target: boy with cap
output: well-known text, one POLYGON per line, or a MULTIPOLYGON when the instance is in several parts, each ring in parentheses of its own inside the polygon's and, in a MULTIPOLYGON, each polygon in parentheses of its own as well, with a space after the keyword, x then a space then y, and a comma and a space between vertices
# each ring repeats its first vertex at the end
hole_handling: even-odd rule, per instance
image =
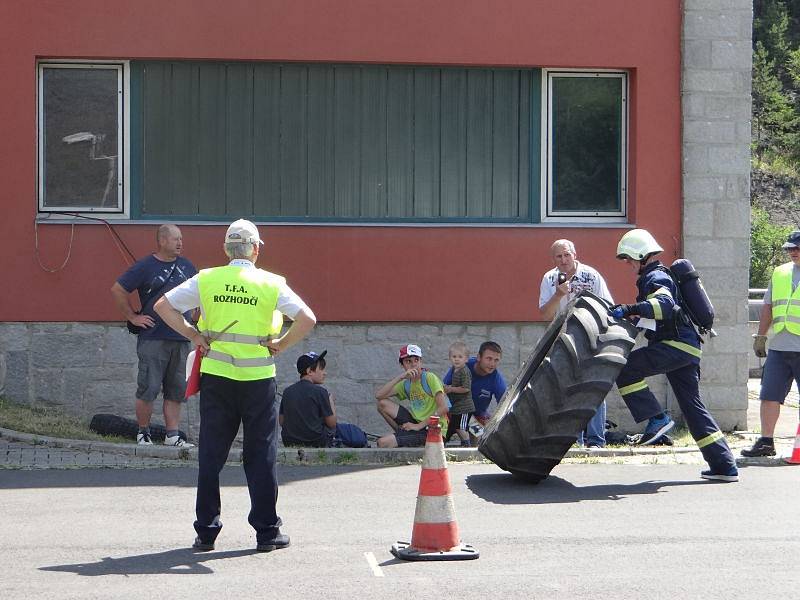
POLYGON ((378 447, 387 448, 424 446, 427 436, 427 422, 430 416, 436 414, 441 418, 442 436, 446 435, 448 424, 448 408, 442 382, 436 375, 422 368, 422 352, 418 345, 408 344, 399 349, 399 362, 404 371, 384 384, 376 393, 378 411, 395 432, 384 436, 377 440, 378 447), (409 409, 389 399, 393 397, 401 401, 408 400, 409 409))
POLYGON ((321 353, 307 352, 299 357, 296 364, 301 380, 287 387, 283 393, 279 411, 282 441, 285 446, 332 447, 340 444, 350 447, 364 447, 368 445, 366 435, 361 429, 354 425, 346 423, 337 423, 334 398, 323 385, 326 377, 326 363, 325 358, 327 351, 321 353))
POLYGON ((783 247, 791 261, 775 268, 764 296, 759 322, 758 333, 754 335, 753 349, 756 356, 762 358, 766 357, 761 381, 760 402, 761 437, 749 448, 740 453, 747 457, 772 456, 776 454, 773 436, 780 413, 780 408, 788 394, 793 380, 800 386, 800 231, 792 231, 783 247), (768 331, 774 332, 767 351, 768 331))

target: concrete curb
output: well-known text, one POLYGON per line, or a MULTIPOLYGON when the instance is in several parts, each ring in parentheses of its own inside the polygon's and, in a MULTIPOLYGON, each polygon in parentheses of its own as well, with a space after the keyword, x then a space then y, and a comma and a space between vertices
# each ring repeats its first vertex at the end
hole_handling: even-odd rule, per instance
MULTIPOLYGON (((278 447, 278 460, 279 464, 338 465, 371 465, 412 464, 421 462, 425 448, 398 448, 392 449, 370 448, 292 448, 278 447)), ((0 437, 25 443, 90 452, 102 452, 127 455, 142 458, 170 459, 191 462, 197 462, 197 447, 187 448, 168 447, 163 445, 141 446, 133 443, 127 444, 58 438, 25 433, 0 428, 0 437)), ((630 446, 618 448, 571 448, 564 458, 586 459, 595 458, 624 458, 636 456, 667 456, 700 452, 696 447, 644 447, 630 446)), ((448 462, 490 462, 475 448, 447 447, 446 452, 448 462)), ((752 458, 737 457, 737 465, 742 466, 778 466, 786 464, 781 456, 752 458)), ((242 463, 242 449, 231 449, 228 458, 228 463, 242 463)))

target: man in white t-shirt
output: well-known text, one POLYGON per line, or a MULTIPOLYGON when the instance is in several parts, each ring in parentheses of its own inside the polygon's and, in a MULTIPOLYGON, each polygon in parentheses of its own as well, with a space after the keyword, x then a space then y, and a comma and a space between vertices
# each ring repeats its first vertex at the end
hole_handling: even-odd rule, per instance
MULTIPOLYGON (((558 239, 551 245, 551 254, 555 267, 544 274, 540 288, 539 306, 540 314, 547 320, 552 320, 558 312, 564 309, 568 302, 584 291, 589 291, 613 304, 613 300, 605 281, 598 271, 591 267, 577 262, 574 244, 570 240, 558 239)), ((586 446, 591 447, 605 447, 606 404, 604 400, 587 426, 586 446)), ((577 440, 579 444, 584 445, 584 437, 582 432, 577 440)))

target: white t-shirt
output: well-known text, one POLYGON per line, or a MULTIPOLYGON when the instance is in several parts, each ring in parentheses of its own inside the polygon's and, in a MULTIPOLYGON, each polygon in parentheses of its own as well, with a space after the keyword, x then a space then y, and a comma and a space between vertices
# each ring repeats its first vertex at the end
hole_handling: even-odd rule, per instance
MULTIPOLYGON (((198 281, 199 273, 163 295, 169 302, 171 306, 181 312, 185 312, 198 307, 203 311, 200 301, 200 297, 198 281)), ((285 284, 279 288, 278 299, 276 309, 293 320, 299 312, 308 307, 299 296, 285 284)), ((244 259, 235 259, 228 263, 232 266, 238 266, 244 268, 256 268, 252 262, 244 259)))
MULTIPOLYGON (((785 329, 769 338, 768 348, 772 350, 792 352, 800 352, 800 336, 790 333, 785 329)), ((800 281, 800 267, 794 265, 792 272, 792 291, 794 292, 800 281)), ((763 299, 765 304, 771 304, 771 298, 772 278, 769 283, 763 299)))
MULTIPOLYGON (((612 303, 614 302, 604 279, 596 269, 576 261, 576 270, 570 282, 570 292, 561 298, 559 305, 559 311, 563 310, 567 303, 583 291, 588 291, 612 303)), ((543 276, 540 288, 539 308, 541 309, 555 294, 559 272, 557 268, 553 268, 543 276)))

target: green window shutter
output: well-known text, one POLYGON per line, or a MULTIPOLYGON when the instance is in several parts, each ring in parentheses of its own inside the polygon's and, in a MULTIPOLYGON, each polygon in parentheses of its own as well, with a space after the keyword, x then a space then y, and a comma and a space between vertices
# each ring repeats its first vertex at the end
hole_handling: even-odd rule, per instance
POLYGON ((185 218, 218 219, 245 216, 268 220, 349 221, 403 220, 424 221, 528 221, 531 217, 531 184, 538 195, 538 179, 531 180, 537 162, 531 160, 538 99, 534 89, 539 70, 256 63, 171 62, 151 61, 133 63, 132 82, 139 112, 133 115, 134 164, 142 171, 135 174, 134 213, 148 219, 167 215, 185 218))

